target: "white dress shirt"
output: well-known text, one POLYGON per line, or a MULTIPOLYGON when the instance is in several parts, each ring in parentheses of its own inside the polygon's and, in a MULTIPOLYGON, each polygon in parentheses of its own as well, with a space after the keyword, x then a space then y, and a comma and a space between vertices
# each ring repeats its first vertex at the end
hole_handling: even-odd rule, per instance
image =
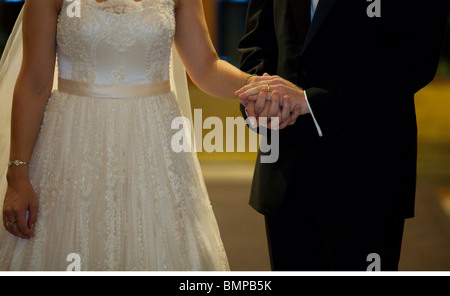
POLYGON ((316 9, 318 4, 319 0, 311 0, 311 20, 312 20, 316 9))

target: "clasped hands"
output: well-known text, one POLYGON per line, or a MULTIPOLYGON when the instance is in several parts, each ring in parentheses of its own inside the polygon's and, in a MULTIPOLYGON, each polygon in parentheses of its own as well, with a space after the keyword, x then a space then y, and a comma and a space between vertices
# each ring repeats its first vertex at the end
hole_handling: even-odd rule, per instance
POLYGON ((249 122, 252 127, 265 126, 270 129, 283 129, 290 125, 294 124, 299 116, 310 112, 305 96, 304 90, 292 83, 278 76, 271 76, 266 73, 262 76, 256 76, 249 78, 247 85, 236 91, 235 93, 241 104, 246 107, 249 122), (264 117, 266 120, 259 120, 264 117))

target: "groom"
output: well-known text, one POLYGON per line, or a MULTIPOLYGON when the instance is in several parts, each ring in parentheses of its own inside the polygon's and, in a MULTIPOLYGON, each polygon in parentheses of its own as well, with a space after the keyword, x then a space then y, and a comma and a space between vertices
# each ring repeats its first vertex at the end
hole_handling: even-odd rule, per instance
POLYGON ((280 159, 275 163, 267 164, 260 161, 261 151, 256 164, 250 202, 255 209, 265 215, 272 270, 337 270, 341 271, 398 270, 404 222, 406 218, 413 217, 416 179, 417 133, 414 100, 414 94, 429 83, 435 75, 450 8, 450 0, 417 1, 371 0, 250 0, 248 11, 246 33, 239 46, 242 59, 241 68, 251 74, 261 75, 268 73, 279 77, 258 76, 239 92, 244 116, 267 116, 268 112, 261 114, 261 104, 269 104, 261 94, 255 102, 256 94, 269 90, 290 96, 292 102, 302 105, 302 114, 295 123, 280 131, 280 159))

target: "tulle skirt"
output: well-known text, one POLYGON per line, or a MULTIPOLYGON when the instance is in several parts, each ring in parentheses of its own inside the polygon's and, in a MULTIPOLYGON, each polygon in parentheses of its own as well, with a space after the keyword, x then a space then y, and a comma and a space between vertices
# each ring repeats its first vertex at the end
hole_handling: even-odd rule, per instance
POLYGON ((26 240, 14 237, 5 230, 0 230, 0 270, 23 270, 66 271, 71 262, 70 253, 78 256, 82 270, 98 271, 155 270, 183 271, 188 270, 228 270, 229 266, 218 227, 195 153, 175 153, 171 147, 172 138, 177 131, 171 129, 172 119, 182 115, 173 92, 157 96, 114 99, 85 97, 54 91, 47 106, 39 136, 31 158, 30 178, 39 200, 39 210, 34 239, 26 240))

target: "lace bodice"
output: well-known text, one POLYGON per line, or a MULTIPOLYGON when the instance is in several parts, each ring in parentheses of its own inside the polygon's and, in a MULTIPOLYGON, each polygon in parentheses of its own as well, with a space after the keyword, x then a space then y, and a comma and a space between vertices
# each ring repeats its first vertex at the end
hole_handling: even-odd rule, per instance
POLYGON ((57 31, 57 49, 59 77, 72 80, 101 83, 128 84, 138 84, 169 80, 169 62, 175 29, 174 0, 76 0, 80 9, 81 17, 73 16, 67 11, 74 7, 74 1, 65 0, 59 16, 57 31))
POLYGON ((85 4, 108 12, 114 14, 124 14, 133 12, 137 12, 143 9, 149 5, 149 2, 155 2, 151 0, 89 0, 84 2, 85 4))

